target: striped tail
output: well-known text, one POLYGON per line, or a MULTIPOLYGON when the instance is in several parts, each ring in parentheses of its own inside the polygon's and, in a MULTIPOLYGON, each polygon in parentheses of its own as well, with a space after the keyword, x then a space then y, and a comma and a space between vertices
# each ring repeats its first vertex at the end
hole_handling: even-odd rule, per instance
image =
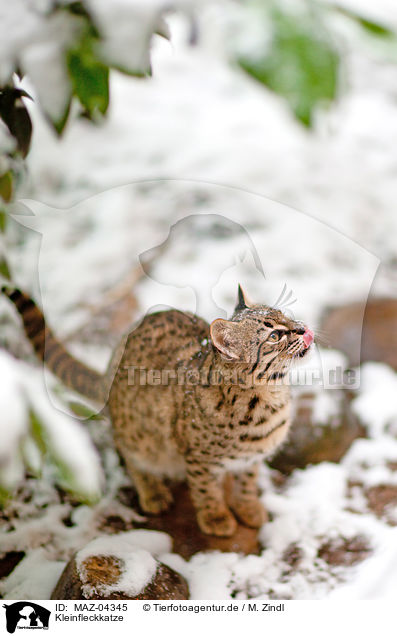
POLYGON ((4 286, 1 290, 15 305, 22 318, 25 332, 32 344, 38 357, 45 362, 48 367, 66 386, 95 401, 101 401, 106 400, 105 377, 74 358, 56 338, 48 326, 46 326, 44 315, 31 298, 19 290, 4 286))

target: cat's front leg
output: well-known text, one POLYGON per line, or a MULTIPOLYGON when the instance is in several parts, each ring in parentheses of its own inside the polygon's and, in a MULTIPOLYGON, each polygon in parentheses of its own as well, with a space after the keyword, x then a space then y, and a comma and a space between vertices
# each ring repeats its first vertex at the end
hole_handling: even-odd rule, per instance
POLYGON ((245 525, 255 528, 261 527, 268 519, 267 512, 259 498, 258 493, 257 479, 258 473, 258 465, 253 465, 248 470, 241 472, 237 472, 232 475, 232 484, 229 504, 238 519, 245 525))
POLYGON ((201 459, 197 459, 190 457, 186 457, 187 477, 191 497, 196 511, 197 519, 200 529, 206 534, 218 536, 229 536, 233 535, 237 527, 236 521, 226 504, 224 494, 223 481, 225 472, 223 467, 217 463, 205 462, 201 459))

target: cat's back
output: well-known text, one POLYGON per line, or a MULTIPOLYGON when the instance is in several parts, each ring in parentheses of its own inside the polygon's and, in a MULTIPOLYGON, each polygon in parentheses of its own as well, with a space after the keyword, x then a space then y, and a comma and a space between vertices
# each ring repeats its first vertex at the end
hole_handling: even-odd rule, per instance
POLYGON ((194 314, 172 309, 146 315, 138 324, 124 339, 115 355, 120 361, 120 367, 131 365, 152 369, 160 369, 182 365, 190 360, 193 356, 199 352, 208 341, 209 335, 209 326, 207 322, 194 314))

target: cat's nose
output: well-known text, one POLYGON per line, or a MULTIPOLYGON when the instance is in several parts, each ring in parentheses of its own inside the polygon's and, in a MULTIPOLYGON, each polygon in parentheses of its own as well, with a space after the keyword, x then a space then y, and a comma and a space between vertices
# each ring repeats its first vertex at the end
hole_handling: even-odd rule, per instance
POLYGON ((307 348, 313 343, 314 339, 314 332, 307 328, 306 329, 303 335, 303 339, 304 343, 307 348))

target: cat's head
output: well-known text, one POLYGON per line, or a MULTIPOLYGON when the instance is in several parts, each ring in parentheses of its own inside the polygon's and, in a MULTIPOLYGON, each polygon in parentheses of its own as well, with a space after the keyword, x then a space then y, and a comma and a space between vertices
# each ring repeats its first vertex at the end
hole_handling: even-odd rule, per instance
POLYGON ((293 319, 284 314, 281 310, 264 305, 256 304, 248 304, 239 285, 237 305, 231 320, 216 319, 211 323, 210 330, 212 343, 223 359, 230 362, 243 363, 248 366, 247 372, 255 379, 268 381, 282 379, 287 372, 293 360, 300 359, 306 355, 314 341, 314 333, 301 322, 293 319))

